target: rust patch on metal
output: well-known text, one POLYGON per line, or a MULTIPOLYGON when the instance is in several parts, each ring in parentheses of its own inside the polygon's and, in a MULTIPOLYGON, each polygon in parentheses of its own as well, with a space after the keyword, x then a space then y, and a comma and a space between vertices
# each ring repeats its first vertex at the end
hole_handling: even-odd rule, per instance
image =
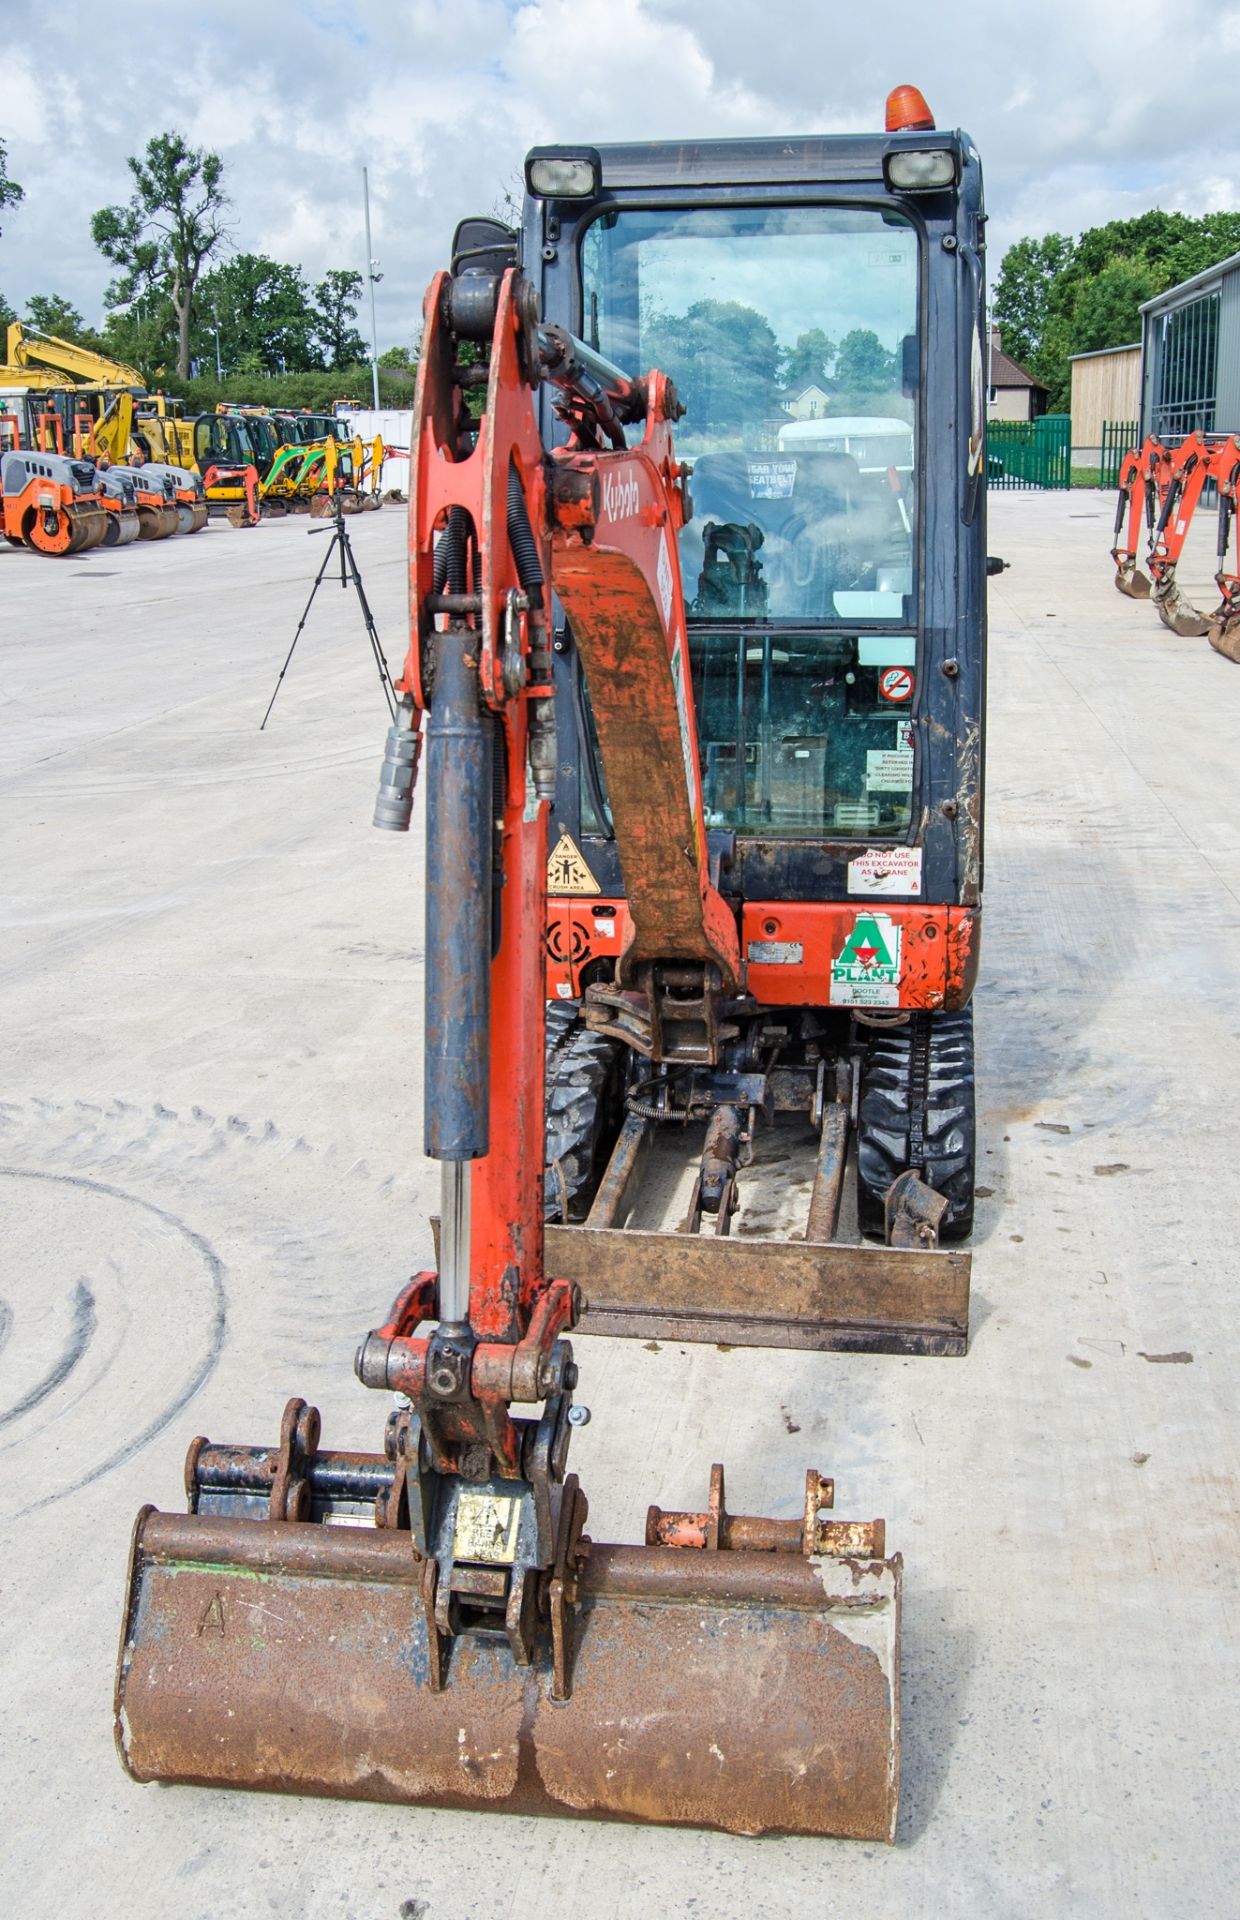
POLYGON ((133 1777, 447 1806, 699 1825, 737 1833, 786 1832, 890 1840, 897 1792, 900 1562, 807 1558, 785 1553, 688 1554, 667 1548, 592 1546, 567 1624, 572 1644, 572 1698, 554 1701, 550 1651, 522 1670, 503 1641, 470 1635, 453 1643, 441 1692, 431 1690, 425 1622, 416 1601, 420 1570, 406 1533, 161 1514, 145 1510, 137 1526, 116 1699, 117 1741, 133 1777), (225 1630, 199 1634, 200 1622, 216 1610, 225 1630))
POLYGON ((723 1240, 635 1230, 548 1225, 546 1231, 547 1270, 579 1284, 588 1296, 578 1332, 758 1346, 776 1345, 818 1350, 961 1354, 967 1349, 971 1255, 964 1250, 918 1252, 870 1245, 849 1246, 746 1239, 743 1255, 723 1240))

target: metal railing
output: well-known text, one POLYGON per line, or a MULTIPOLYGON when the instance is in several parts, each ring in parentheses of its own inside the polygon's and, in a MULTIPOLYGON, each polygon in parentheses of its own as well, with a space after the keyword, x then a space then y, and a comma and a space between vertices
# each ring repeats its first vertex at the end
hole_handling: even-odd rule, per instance
POLYGON ((1102 426, 1099 484, 1100 488, 1108 490, 1117 488, 1120 468, 1127 453, 1138 448, 1140 444, 1140 423, 1136 420, 1124 421, 1105 421, 1102 426))
POLYGON ((987 431, 987 484, 993 488, 1068 489, 1071 483, 1071 420, 1068 414, 1047 414, 1029 422, 990 421, 987 431))

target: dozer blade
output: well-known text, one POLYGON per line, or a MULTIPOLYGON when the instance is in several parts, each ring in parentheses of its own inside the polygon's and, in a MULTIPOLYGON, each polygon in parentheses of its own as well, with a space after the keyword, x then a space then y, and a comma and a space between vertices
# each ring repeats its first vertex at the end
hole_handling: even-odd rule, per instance
POLYGON ((613 1336, 826 1350, 957 1356, 967 1352, 971 1257, 968 1251, 749 1239, 744 1242, 671 1233, 548 1224, 545 1229, 547 1270, 580 1286, 586 1298, 579 1331, 613 1336))
POLYGON ((1145 599, 1150 597, 1152 589, 1150 579, 1136 567, 1135 561, 1119 562, 1117 566, 1115 583, 1117 590, 1129 597, 1136 599, 1145 599))
POLYGON ((1175 581, 1171 580, 1164 584, 1153 596, 1160 619, 1167 628, 1179 637, 1198 637, 1209 633, 1209 623, 1180 590, 1175 581))
POLYGON ((133 1777, 466 1808, 695 1825, 744 1834, 775 1832, 891 1840, 897 1805, 901 1561, 752 1551, 694 1552, 671 1546, 592 1546, 580 1574, 559 1662, 545 1647, 521 1668, 502 1635, 465 1633, 454 1640, 441 1690, 433 1689, 422 1583, 427 1565, 413 1554, 408 1533, 365 1527, 164 1514, 144 1508, 136 1524, 115 1701, 120 1756, 133 1777))

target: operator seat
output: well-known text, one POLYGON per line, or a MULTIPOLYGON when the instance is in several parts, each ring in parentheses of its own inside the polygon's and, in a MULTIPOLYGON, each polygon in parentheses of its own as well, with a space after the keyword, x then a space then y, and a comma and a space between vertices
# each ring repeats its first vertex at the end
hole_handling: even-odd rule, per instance
POLYGON ((698 580, 706 559, 706 525, 760 528, 762 565, 769 617, 814 618, 830 611, 833 590, 851 585, 855 576, 847 556, 851 550, 868 544, 858 525, 868 520, 868 495, 856 459, 846 453, 731 452, 702 455, 694 462, 691 483, 693 518, 682 535, 682 569, 686 580, 698 580))

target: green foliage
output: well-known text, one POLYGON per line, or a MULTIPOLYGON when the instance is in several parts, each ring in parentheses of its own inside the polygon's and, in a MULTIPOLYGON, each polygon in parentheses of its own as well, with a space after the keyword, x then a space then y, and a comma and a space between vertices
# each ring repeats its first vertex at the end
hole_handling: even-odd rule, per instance
POLYGON ((177 369, 182 378, 188 378, 196 288, 208 261, 228 237, 225 218, 228 201, 223 184, 223 163, 216 153, 190 148, 179 133, 168 132, 149 139, 143 160, 132 157, 127 162, 136 187, 127 206, 104 207, 92 217, 91 228, 96 245, 121 271, 104 296, 109 307, 128 307, 145 293, 169 302, 177 323, 177 369))
MULTIPOLYGON (((184 382, 174 375, 158 383, 172 395, 185 399, 187 413, 212 411, 219 400, 281 408, 302 408, 317 412, 330 411, 337 399, 354 400, 362 410, 372 405, 371 371, 368 361, 337 369, 318 369, 272 375, 259 372, 231 374, 222 381, 207 372, 205 361, 199 376, 184 382)), ((380 405, 391 408, 409 407, 411 388, 401 383, 400 371, 380 371, 380 405)))
MULTIPOLYGON (((16 312, 9 303, 2 292, 0 292, 0 329, 7 329, 8 325, 17 320, 18 316, 16 312)), ((0 361, 4 360, 4 341, 0 337, 0 361)))
POLYGON ((1075 249, 1072 239, 1054 232, 1039 238, 1025 238, 1015 243, 1005 254, 993 293, 993 313, 1002 333, 1004 351, 1031 372, 1040 353, 1047 324, 1052 291, 1071 263, 1075 249))
POLYGON ((96 352, 102 350, 103 343, 99 334, 89 326, 79 311, 65 297, 54 295, 34 295, 29 299, 23 325, 28 332, 53 336, 96 352))
POLYGON ((362 361, 366 356, 365 343, 354 325, 363 286, 363 277, 358 271, 337 269, 329 271, 313 290, 315 309, 314 331, 323 363, 333 368, 342 369, 362 361))
POLYGON ((317 317, 310 303, 309 290, 299 268, 248 252, 237 254, 203 276, 198 287, 191 356, 204 368, 215 365, 215 327, 219 329, 220 359, 225 370, 277 373, 283 369, 303 370, 323 364, 313 343, 317 317))
POLYGON ((1074 352, 1088 352, 1139 341, 1141 333, 1140 306, 1162 290, 1159 271, 1144 255, 1131 258, 1115 258, 1079 286, 1073 306, 1071 332, 1074 352))
POLYGON ((784 350, 781 356, 780 378, 783 386, 792 394, 813 382, 828 390, 829 369, 838 349, 821 328, 812 328, 802 333, 791 349, 784 350))
POLYGON ((19 204, 25 197, 24 189, 9 176, 7 169, 7 148, 4 142, 0 140, 0 211, 9 206, 19 204))
MULTIPOLYGON (((858 395, 863 395, 900 390, 895 355, 883 348, 877 334, 870 329, 853 329, 841 341, 836 360, 834 375, 838 389, 858 395)), ((844 411, 839 406, 834 411, 844 411)))
POLYGON ((738 302, 708 299, 695 302, 684 315, 649 314, 643 324, 643 352, 647 362, 668 374, 688 410, 686 429, 691 440, 733 437, 748 423, 766 417, 773 408, 781 351, 766 316, 738 302))
POLYGON ((1059 234, 1017 241, 1005 254, 994 291, 994 316, 1001 329, 1004 350, 1048 388, 1050 410, 1063 412, 1071 403, 1070 355, 1128 344, 1140 337, 1139 305, 1240 250, 1240 213, 1220 212, 1197 217, 1154 210, 1131 219, 1108 222, 1073 239, 1059 234))

